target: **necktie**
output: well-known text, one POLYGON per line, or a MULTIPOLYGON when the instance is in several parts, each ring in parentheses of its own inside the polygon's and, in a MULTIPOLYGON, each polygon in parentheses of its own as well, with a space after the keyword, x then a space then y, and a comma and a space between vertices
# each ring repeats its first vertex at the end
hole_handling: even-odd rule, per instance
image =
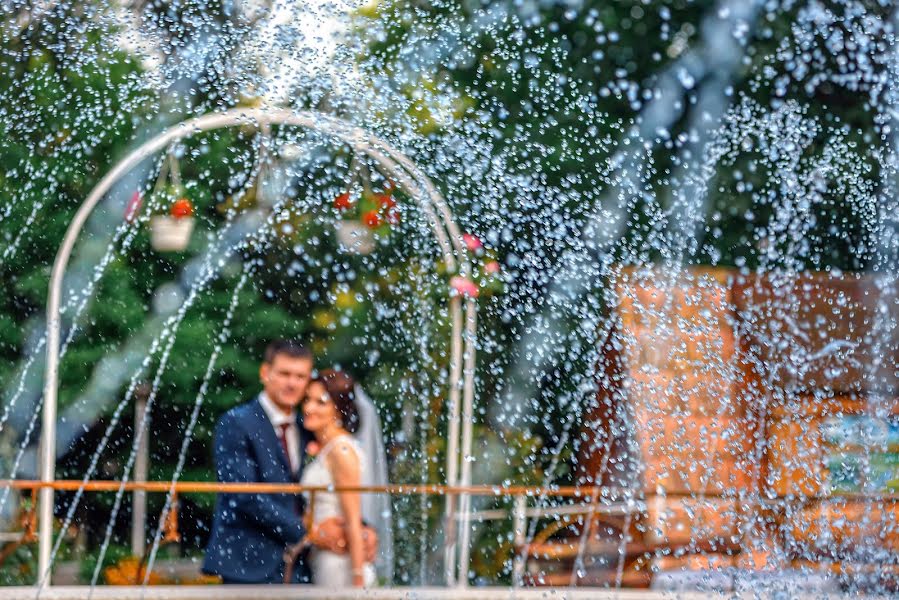
POLYGON ((290 427, 290 423, 282 423, 279 425, 280 431, 280 440, 289 468, 291 475, 295 472, 294 466, 292 462, 288 444, 287 435, 288 428, 290 427))

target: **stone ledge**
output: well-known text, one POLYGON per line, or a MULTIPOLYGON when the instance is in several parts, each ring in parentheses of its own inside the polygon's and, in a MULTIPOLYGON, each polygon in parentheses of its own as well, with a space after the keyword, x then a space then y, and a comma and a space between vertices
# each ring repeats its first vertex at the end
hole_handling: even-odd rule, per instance
MULTIPOLYGON (((494 599, 525 600, 633 600, 647 598, 697 600, 710 598, 755 600, 765 595, 757 592, 715 594, 706 592, 687 593, 683 592, 654 592, 650 590, 612 590, 601 588, 539 588, 471 587, 467 589, 427 587, 378 588, 366 590, 344 589, 340 590, 311 586, 230 586, 161 586, 135 587, 101 586, 94 589, 92 596, 93 600, 258 600, 263 597, 267 600, 460 600, 490 600, 494 599)), ((38 595, 34 587, 14 587, 0 588, 0 598, 7 600, 82 600, 90 596, 89 586, 48 587, 38 595)), ((790 596, 797 598, 844 598, 844 595, 811 594, 790 596)), ((872 600, 882 596, 869 596, 872 600)), ((853 596, 858 600, 865 597, 853 596)))

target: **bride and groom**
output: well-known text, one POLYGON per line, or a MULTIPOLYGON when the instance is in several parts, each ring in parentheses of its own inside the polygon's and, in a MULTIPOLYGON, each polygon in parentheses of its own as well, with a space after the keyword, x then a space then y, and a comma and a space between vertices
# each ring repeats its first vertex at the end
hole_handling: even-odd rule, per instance
MULTIPOLYGON (((313 355, 307 348, 293 341, 281 340, 269 344, 259 372, 263 390, 256 398, 227 412, 220 420, 213 439, 217 478, 220 482, 263 483, 299 483, 310 486, 348 487, 378 483, 386 478, 378 419, 370 402, 344 371, 325 370, 314 377, 313 355)), ((312 503, 294 494, 218 494, 211 534, 202 571, 222 577, 223 583, 282 583, 288 577, 290 583, 312 583, 331 587, 372 586, 375 579, 374 561, 379 538, 389 537, 389 506, 384 498, 352 492, 317 492, 312 503), (309 550, 300 554, 295 564, 287 564, 290 549, 301 544, 309 544, 309 550)), ((389 540, 381 540, 389 549, 389 540)))

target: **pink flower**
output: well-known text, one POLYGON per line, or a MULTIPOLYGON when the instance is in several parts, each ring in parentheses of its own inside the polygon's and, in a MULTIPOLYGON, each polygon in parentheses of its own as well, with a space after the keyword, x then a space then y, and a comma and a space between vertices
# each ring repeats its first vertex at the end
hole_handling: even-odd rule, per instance
POLYGON ((125 208, 124 217, 125 221, 132 222, 136 219, 142 206, 142 196, 140 191, 135 191, 131 197, 125 208))
POLYGON ((496 261, 489 261, 484 266, 484 270, 487 274, 494 275, 500 273, 500 264, 496 261))
POLYGON ((471 280, 461 276, 453 276, 450 281, 450 286, 454 293, 460 295, 477 298, 479 293, 479 287, 471 280))
POLYGON ((315 456, 319 453, 320 449, 320 445, 317 441, 313 440, 307 443, 306 448, 306 454, 309 456, 315 456))
POLYGON ((476 252, 481 249, 483 245, 479 238, 471 234, 466 233, 462 235, 463 241, 466 246, 470 252, 476 252))

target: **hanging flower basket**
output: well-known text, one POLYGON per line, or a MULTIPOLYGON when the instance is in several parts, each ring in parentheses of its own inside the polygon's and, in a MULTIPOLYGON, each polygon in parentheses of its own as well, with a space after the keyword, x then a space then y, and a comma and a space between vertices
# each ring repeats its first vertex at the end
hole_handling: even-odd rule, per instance
POLYGON ((336 221, 337 238, 342 247, 348 252, 364 255, 370 254, 375 250, 376 244, 373 231, 369 226, 358 220, 352 220, 349 219, 336 221))
POLYGON ((391 227, 400 224, 400 212, 393 194, 395 189, 392 183, 387 182, 384 193, 372 193, 367 183, 363 185, 362 193, 356 197, 348 191, 338 195, 333 201, 333 206, 340 218, 336 222, 336 235, 341 246, 347 252, 364 255, 370 254, 376 249, 378 240, 386 238, 389 234, 391 227))
POLYGON ((187 249, 194 226, 194 217, 177 217, 158 215, 150 218, 151 245, 155 250, 163 252, 180 252, 187 249))
POLYGON ((181 252, 187 248, 194 227, 193 204, 186 198, 182 197, 175 201, 170 208, 168 215, 154 215, 150 220, 151 245, 155 250, 163 252, 181 252))
POLYGON ((149 221, 151 246, 156 250, 162 252, 183 252, 188 246, 194 226, 194 207, 190 199, 185 196, 185 191, 181 184, 180 168, 173 152, 170 151, 159 173, 153 192, 157 209, 162 208, 164 212, 152 216, 149 221), (170 177, 171 185, 165 185, 170 177))

